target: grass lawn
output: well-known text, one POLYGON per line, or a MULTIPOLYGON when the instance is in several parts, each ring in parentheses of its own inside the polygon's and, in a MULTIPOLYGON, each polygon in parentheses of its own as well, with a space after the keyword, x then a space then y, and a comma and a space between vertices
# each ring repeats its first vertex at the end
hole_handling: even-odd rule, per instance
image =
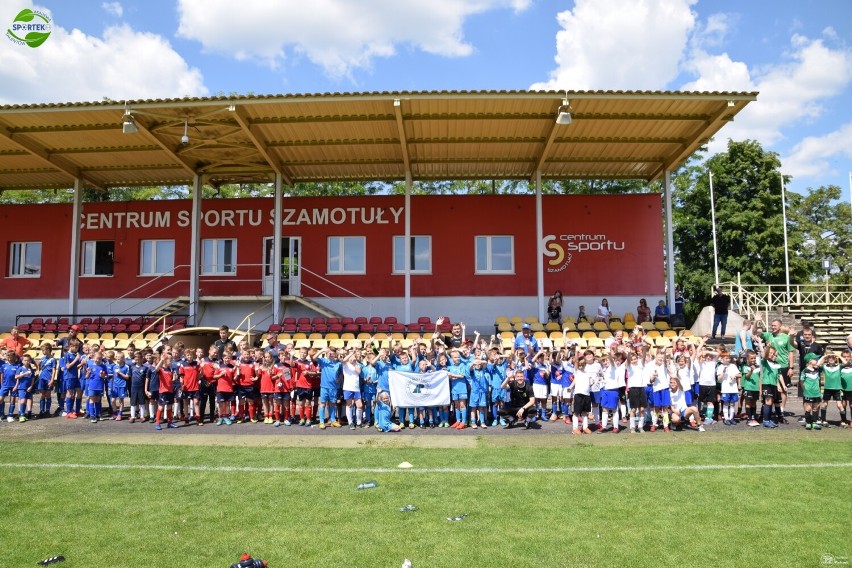
POLYGON ((28 565, 59 553, 67 557, 63 567, 168 566, 226 568, 245 551, 268 561, 271 568, 290 566, 398 567, 409 557, 415 567, 508 566, 819 566, 824 555, 850 559, 852 444, 845 438, 747 441, 722 440, 698 444, 593 445, 560 443, 527 445, 522 438, 494 445, 480 439, 472 448, 362 447, 355 448, 150 445, 0 441, 0 493, 3 497, 1 565, 28 565), (650 466, 740 465, 777 464, 774 468, 686 469, 626 469, 650 466), (356 484, 375 478, 379 487, 356 492, 356 484), (412 471, 395 469, 404 460, 414 464, 412 471), (419 508, 411 514, 398 511, 409 503, 419 508), (469 516, 457 522, 446 519, 464 513, 469 516), (153 470, 150 465, 187 467, 153 470))

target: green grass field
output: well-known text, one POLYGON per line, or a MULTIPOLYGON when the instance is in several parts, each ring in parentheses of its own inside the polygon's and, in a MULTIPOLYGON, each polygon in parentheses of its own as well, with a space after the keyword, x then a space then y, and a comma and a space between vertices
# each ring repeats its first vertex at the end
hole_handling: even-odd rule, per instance
POLYGON ((67 558, 62 567, 228 567, 244 550, 268 561, 271 568, 290 566, 398 567, 409 557, 415 567, 506 566, 820 566, 824 556, 852 558, 850 541, 852 449, 849 439, 776 441, 721 441, 686 444, 601 445, 566 442, 566 437, 538 437, 534 447, 521 438, 492 444, 485 439, 466 449, 369 446, 348 449, 181 445, 170 446, 0 441, 0 490, 3 497, 1 566, 34 566, 39 559, 61 554, 67 558), (357 483, 376 479, 379 487, 356 492, 357 483), (414 464, 412 471, 395 468, 403 460, 414 464), (411 514, 398 511, 409 503, 419 508, 411 514), (464 513, 469 516, 457 522, 446 519, 464 513), (770 463, 779 467, 740 467, 770 463))

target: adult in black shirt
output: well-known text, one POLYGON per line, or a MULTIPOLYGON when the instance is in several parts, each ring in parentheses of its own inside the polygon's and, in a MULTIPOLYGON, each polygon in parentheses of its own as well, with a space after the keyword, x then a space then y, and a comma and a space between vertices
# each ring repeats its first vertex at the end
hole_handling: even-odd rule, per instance
POLYGON ((535 406, 535 400, 532 385, 525 380, 525 375, 524 371, 519 369, 515 371, 513 376, 507 375, 502 384, 501 388, 510 390, 510 398, 508 404, 502 407, 498 412, 501 417, 506 418, 507 422, 505 428, 510 428, 519 420, 524 420, 525 425, 528 429, 529 424, 526 420, 528 412, 535 406))
POLYGON ((219 338, 214 343, 218 353, 216 357, 220 360, 222 359, 222 355, 227 345, 230 345, 235 352, 237 348, 236 344, 229 336, 229 327, 226 325, 221 325, 219 331, 219 338))
POLYGON ((722 293, 721 289, 717 287, 715 290, 715 294, 711 300, 711 305, 714 309, 714 313, 712 333, 712 338, 716 339, 717 333, 717 329, 721 324, 721 336, 724 337, 726 333, 726 329, 730 299, 728 295, 722 293))
POLYGON ((825 352, 824 346, 816 341, 811 327, 803 325, 802 329, 793 337, 793 345, 797 348, 799 355, 799 372, 805 368, 805 359, 806 355, 811 353, 816 354, 818 358, 823 356, 825 352))

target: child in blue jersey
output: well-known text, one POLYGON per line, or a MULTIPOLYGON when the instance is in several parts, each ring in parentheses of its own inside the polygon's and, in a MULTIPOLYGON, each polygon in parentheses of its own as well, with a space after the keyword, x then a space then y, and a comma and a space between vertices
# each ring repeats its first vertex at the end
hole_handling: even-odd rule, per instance
POLYGON ((457 349, 451 350, 451 361, 447 368, 447 371, 450 382, 450 391, 451 397, 455 410, 455 423, 450 427, 460 430, 466 428, 467 416, 468 384, 467 383, 468 367, 461 359, 461 352, 457 349))
POLYGON ((130 382, 130 423, 134 423, 138 417, 143 423, 147 421, 145 410, 146 405, 145 386, 150 371, 148 366, 144 363, 144 357, 141 351, 135 352, 133 363, 129 368, 130 382))
POLYGON ((541 420, 547 420, 546 410, 550 377, 550 355, 544 351, 538 351, 531 359, 531 367, 528 380, 531 380, 536 401, 536 413, 529 419, 534 423, 540 415, 541 420))
POLYGON ((336 412, 337 393, 342 364, 339 360, 337 351, 333 348, 324 348, 317 353, 317 363, 320 370, 320 390, 318 414, 320 430, 326 428, 325 420, 326 408, 329 412, 329 425, 333 427, 339 427, 342 425, 337 421, 336 412))
MULTIPOLYGON (((391 357, 392 369, 399 372, 413 373, 417 370, 417 366, 411 359, 408 352, 402 349, 398 341, 393 353, 391 357)), ((400 422, 400 426, 407 426, 411 429, 415 428, 415 422, 416 408, 397 407, 400 422)))
POLYGON ((25 353, 21 358, 21 368, 16 388, 20 410, 19 415, 19 422, 26 422, 31 416, 31 403, 34 390, 37 382, 36 369, 29 354, 25 353))
MULTIPOLYGON (((437 408, 438 416, 438 428, 449 428, 449 406, 441 406, 437 408)), ((447 370, 449 363, 449 358, 445 352, 441 352, 437 354, 435 362, 433 366, 437 371, 443 370, 447 370)))
POLYGON ((39 362, 38 369, 38 378, 37 389, 40 394, 40 400, 39 417, 47 417, 50 413, 52 390, 56 382, 57 372, 57 360, 52 354, 53 346, 49 341, 41 345, 42 356, 39 362))
POLYGON ((66 392, 64 417, 72 419, 77 418, 81 407, 82 395, 80 376, 81 367, 83 360, 83 355, 77 351, 81 348, 79 342, 71 342, 67 352, 61 360, 63 374, 64 390, 66 392))
POLYGON ((123 353, 119 353, 113 368, 113 373, 111 398, 113 405, 113 418, 118 421, 122 420, 123 407, 127 396, 127 382, 130 377, 130 368, 123 353))
POLYGON ((499 412, 505 403, 506 399, 506 390, 501 388, 506 376, 507 362, 505 357, 501 356, 496 348, 491 348, 488 355, 489 361, 488 369, 489 375, 489 383, 492 418, 492 426, 505 425, 505 419, 500 417, 499 412))
POLYGON ((469 370, 470 394, 469 405, 471 409, 471 426, 474 430, 480 427, 484 429, 487 428, 487 418, 485 414, 487 392, 489 381, 489 373, 487 367, 487 362, 483 354, 481 358, 475 359, 472 363, 469 370))
POLYGON ((98 423, 101 417, 103 393, 107 385, 108 377, 108 373, 107 364, 101 352, 96 351, 86 367, 87 383, 87 404, 89 417, 91 423, 98 423))
POLYGON ((376 421, 375 425, 378 430, 384 432, 396 432, 402 428, 391 421, 391 415, 392 411, 390 397, 388 391, 382 391, 378 396, 375 415, 376 421))
POLYGON ((107 376, 104 386, 104 395, 111 415, 111 419, 115 419, 114 405, 113 407, 112 396, 114 377, 116 362, 116 357, 115 352, 111 350, 104 351, 103 362, 106 368, 107 376))
POLYGON ((361 371, 363 404, 364 408, 364 427, 368 427, 373 424, 375 404, 376 404, 378 380, 378 372, 375 365, 377 357, 375 354, 369 354, 365 359, 365 363, 362 367, 361 371))

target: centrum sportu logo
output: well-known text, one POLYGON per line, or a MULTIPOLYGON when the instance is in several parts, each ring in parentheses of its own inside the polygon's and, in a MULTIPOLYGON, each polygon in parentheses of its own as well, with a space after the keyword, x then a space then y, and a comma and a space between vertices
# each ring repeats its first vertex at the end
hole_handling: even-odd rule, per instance
POLYGON ((48 15, 40 11, 34 11, 30 9, 24 9, 17 14, 6 34, 7 38, 11 41, 20 45, 27 45, 32 48, 36 48, 40 46, 47 40, 51 33, 51 21, 48 15))

